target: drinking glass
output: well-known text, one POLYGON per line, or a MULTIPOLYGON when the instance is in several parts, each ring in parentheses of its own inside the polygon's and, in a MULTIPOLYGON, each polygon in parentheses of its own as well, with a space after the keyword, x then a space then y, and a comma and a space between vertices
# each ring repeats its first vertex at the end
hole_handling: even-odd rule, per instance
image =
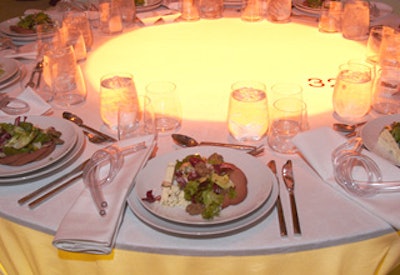
POLYGON ((292 10, 292 1, 290 0, 270 0, 267 7, 266 14, 268 20, 272 22, 281 23, 289 22, 292 10))
POLYGON ((223 16, 223 12, 224 6, 223 0, 200 0, 199 6, 200 12, 200 16, 203 18, 207 18, 211 19, 220 18, 223 16))
MULTIPOLYGON (((281 82, 274 84, 271 88, 271 92, 269 95, 269 99, 272 103, 282 98, 293 98, 298 99, 304 101, 303 98, 303 90, 301 86, 296 83, 289 83, 281 82)), ((304 108, 303 118, 301 128, 303 131, 309 129, 308 118, 307 108, 304 108)))
POLYGON ((119 134, 121 131, 128 132, 135 128, 138 117, 138 97, 132 74, 121 72, 123 73, 114 73, 103 76, 100 83, 100 114, 104 123, 111 131, 115 131, 119 134))
POLYGON ((109 1, 105 0, 99 4, 100 18, 100 29, 103 34, 112 35, 120 33, 123 31, 122 16, 122 14, 120 6, 114 1, 109 1))
POLYGON ((343 36, 347 39, 356 40, 365 40, 368 38, 369 30, 370 15, 369 6, 369 2, 361 0, 350 0, 345 3, 344 8, 342 22, 342 32, 343 36))
POLYGON ((174 130, 181 125, 181 108, 179 99, 176 93, 176 86, 174 83, 167 81, 159 81, 150 83, 146 87, 146 95, 150 98, 154 112, 155 116, 156 125, 156 129, 160 132, 165 132, 174 130))
POLYGON ((396 114, 400 113, 400 69, 393 67, 385 67, 378 70, 376 80, 373 86, 373 93, 372 108, 377 112, 385 115, 396 114))
POLYGON ((199 11, 199 5, 198 0, 180 0, 181 14, 181 18, 186 21, 192 21, 197 20, 200 18, 199 11))
POLYGON ((295 98, 287 97, 279 99, 273 103, 272 114, 271 113, 272 118, 270 127, 268 135, 268 143, 271 149, 280 153, 288 154, 292 154, 297 152, 296 146, 292 143, 291 139, 303 130, 301 130, 301 126, 303 123, 303 114, 306 107, 305 103, 301 100, 295 98))
POLYGON ((48 102, 52 101, 54 96, 53 91, 51 85, 51 76, 49 64, 49 55, 48 53, 57 49, 64 46, 64 41, 63 41, 59 25, 57 22, 52 23, 37 25, 36 30, 38 38, 37 43, 37 62, 42 62, 42 75, 39 87, 35 90, 44 100, 48 102))
POLYGON ((379 53, 379 62, 378 62, 381 67, 391 66, 392 67, 400 67, 400 56, 399 52, 400 38, 400 31, 394 29, 390 27, 383 26, 382 35, 382 40, 379 53))
POLYGON ((260 0, 242 0, 242 4, 241 19, 245 21, 251 21, 249 22, 260 21, 262 18, 262 1, 260 0))
POLYGON ((76 105, 85 101, 86 97, 86 87, 80 66, 77 63, 73 47, 71 46, 64 46, 45 53, 45 59, 48 63, 51 79, 51 85, 54 96, 54 103, 60 106, 65 107, 76 105))
POLYGON ((93 44, 93 36, 88 18, 85 12, 70 11, 64 14, 63 23, 63 29, 67 45, 73 45, 78 62, 86 59, 87 51, 89 51, 93 44))
POLYGON ((375 64, 378 62, 381 43, 382 41, 383 30, 383 26, 375 26, 370 29, 368 40, 367 43, 367 51, 366 53, 367 61, 373 64, 375 64))
POLYGON ((240 81, 232 84, 228 113, 228 128, 231 135, 238 141, 257 141, 264 137, 268 129, 269 121, 268 108, 268 104, 265 85, 263 83, 256 81, 240 81))
POLYGON ((323 2, 320 14, 319 22, 318 27, 320 32, 323 32, 332 33, 341 31, 341 23, 342 19, 343 7, 342 2, 338 1, 330 0, 328 0, 323 2))
POLYGON ((134 22, 136 15, 136 11, 135 0, 120 0, 119 4, 120 4, 121 13, 122 21, 124 24, 124 25, 128 27, 134 24, 134 22))
POLYGON ((371 104, 371 87, 372 83, 371 78, 371 72, 369 67, 361 64, 347 64, 340 65, 340 71, 336 79, 333 95, 333 105, 335 113, 341 118, 346 121, 353 122, 359 120, 369 112, 371 104))

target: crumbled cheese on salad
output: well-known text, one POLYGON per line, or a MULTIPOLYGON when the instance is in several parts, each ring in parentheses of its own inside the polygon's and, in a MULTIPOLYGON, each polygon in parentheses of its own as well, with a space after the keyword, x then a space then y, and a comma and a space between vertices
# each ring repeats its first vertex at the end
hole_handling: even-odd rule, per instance
POLYGON ((179 206, 186 207, 190 202, 184 199, 184 192, 176 185, 172 185, 169 187, 162 187, 162 192, 160 201, 161 205, 166 206, 172 207, 179 206))

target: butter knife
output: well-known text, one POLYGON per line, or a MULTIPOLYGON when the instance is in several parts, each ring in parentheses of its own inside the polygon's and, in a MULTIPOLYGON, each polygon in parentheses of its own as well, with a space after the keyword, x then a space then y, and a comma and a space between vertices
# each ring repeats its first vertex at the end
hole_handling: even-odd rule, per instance
POLYGON ((282 176, 288 191, 289 192, 291 209, 292 214, 293 224, 294 233, 298 235, 301 235, 301 230, 298 215, 296 203, 294 193, 294 188, 295 184, 293 174, 292 161, 288 160, 282 168, 282 176))
MULTIPOLYGON (((282 205, 280 197, 280 191, 279 191, 276 202, 276 206, 278 214, 279 225, 280 229, 280 235, 283 237, 288 235, 283 211, 282 205)), ((278 184, 278 190, 280 190, 280 188, 279 179, 277 175, 276 164, 274 160, 271 160, 267 165, 273 173, 275 177, 278 184)))

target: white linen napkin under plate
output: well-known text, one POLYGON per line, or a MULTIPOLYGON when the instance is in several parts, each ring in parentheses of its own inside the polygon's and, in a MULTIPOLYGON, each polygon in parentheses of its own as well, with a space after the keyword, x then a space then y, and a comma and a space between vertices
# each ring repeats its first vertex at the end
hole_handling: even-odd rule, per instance
MULTIPOLYGON (((341 187, 334 179, 334 172, 331 157, 332 152, 340 145, 346 142, 345 138, 328 127, 322 127, 301 133, 296 136, 292 140, 304 157, 321 178, 335 189, 338 190, 367 209, 385 220, 397 229, 400 229, 400 192, 386 193, 382 193, 367 197, 360 197, 350 194, 341 187)), ((384 181, 400 181, 400 169, 384 159, 366 150, 361 152, 374 160, 382 171, 382 176, 384 181)))
MULTIPOLYGON (((89 188, 85 187, 63 219, 56 233, 53 243, 54 246, 60 249, 75 252, 81 252, 93 254, 108 254, 112 251, 119 228, 122 221, 123 215, 125 209, 126 199, 133 186, 135 176, 143 167, 152 153, 155 143, 153 137, 148 137, 144 138, 134 138, 120 142, 118 145, 122 147, 140 142, 145 141, 147 148, 125 156, 123 166, 113 181, 103 187, 104 196, 108 203, 106 216, 100 216, 91 196, 89 188)), ((84 184, 81 178, 81 184, 84 184)))
POLYGON ((29 104, 29 111, 23 114, 17 115, 10 115, 4 112, 0 109, 0 118, 7 118, 21 116, 21 115, 26 116, 39 116, 44 114, 48 112, 52 109, 51 105, 50 105, 39 96, 32 88, 28 87, 25 90, 20 93, 16 98, 22 100, 27 103, 29 104))

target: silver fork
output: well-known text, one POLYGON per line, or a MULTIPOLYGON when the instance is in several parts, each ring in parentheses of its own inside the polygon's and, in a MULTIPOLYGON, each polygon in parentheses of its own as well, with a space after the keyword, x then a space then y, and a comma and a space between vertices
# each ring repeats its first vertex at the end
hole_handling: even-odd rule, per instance
POLYGON ((43 68, 43 62, 41 61, 39 61, 36 65, 31 74, 30 78, 28 82, 25 86, 26 87, 37 88, 40 83, 40 79, 43 68), (35 84, 34 79, 34 78, 37 73, 39 76, 35 84))

